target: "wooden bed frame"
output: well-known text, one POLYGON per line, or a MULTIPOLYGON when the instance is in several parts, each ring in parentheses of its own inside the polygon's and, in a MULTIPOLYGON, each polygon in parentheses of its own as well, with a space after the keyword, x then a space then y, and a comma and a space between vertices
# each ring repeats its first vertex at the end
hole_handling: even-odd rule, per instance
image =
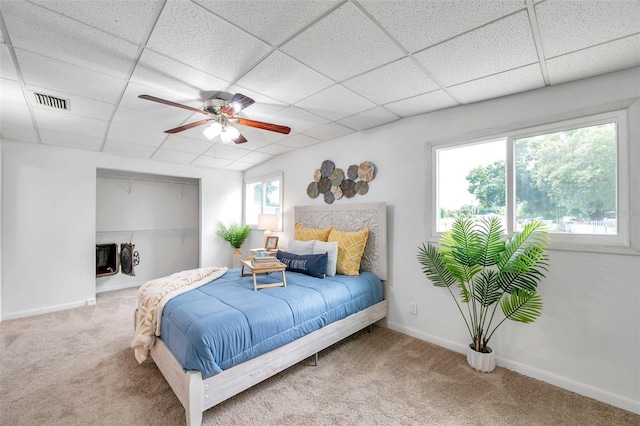
MULTIPOLYGON (((386 317, 387 313, 387 299, 379 303, 300 338, 290 343, 203 380, 201 371, 185 371, 161 339, 157 338, 150 352, 151 356, 185 409, 187 426, 201 425, 204 411, 297 363, 306 359, 360 330, 386 317)), ((331 226, 344 231, 353 231, 369 227, 370 233, 361 264, 362 268, 373 272, 385 282, 387 278, 386 219, 386 203, 372 203, 368 204, 354 204, 338 207, 330 205, 295 207, 295 221, 309 227, 325 228, 331 226)))

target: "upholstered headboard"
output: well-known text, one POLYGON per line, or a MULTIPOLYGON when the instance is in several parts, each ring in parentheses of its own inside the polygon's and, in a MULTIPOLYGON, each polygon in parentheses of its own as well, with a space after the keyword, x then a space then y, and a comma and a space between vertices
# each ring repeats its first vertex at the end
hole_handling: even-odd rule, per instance
POLYGON ((367 203, 365 204, 350 204, 341 206, 331 205, 305 206, 298 206, 294 207, 296 222, 308 227, 319 228, 333 227, 342 231, 357 231, 365 228, 369 228, 369 235, 361 263, 361 269, 373 272, 383 280, 387 280, 387 238, 386 203, 367 203))

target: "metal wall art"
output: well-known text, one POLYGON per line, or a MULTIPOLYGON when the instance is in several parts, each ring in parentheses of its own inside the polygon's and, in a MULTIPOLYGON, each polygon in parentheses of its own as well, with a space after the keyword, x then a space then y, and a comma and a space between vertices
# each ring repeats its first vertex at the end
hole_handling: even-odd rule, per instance
POLYGON ((322 193, 325 203, 330 204, 343 197, 352 198, 357 194, 364 195, 369 191, 369 184, 375 177, 377 171, 375 165, 368 161, 363 162, 358 165, 350 165, 347 170, 346 175, 342 169, 336 168, 334 163, 330 160, 324 160, 320 168, 315 170, 312 182, 307 186, 307 193, 310 198, 316 198, 322 193))

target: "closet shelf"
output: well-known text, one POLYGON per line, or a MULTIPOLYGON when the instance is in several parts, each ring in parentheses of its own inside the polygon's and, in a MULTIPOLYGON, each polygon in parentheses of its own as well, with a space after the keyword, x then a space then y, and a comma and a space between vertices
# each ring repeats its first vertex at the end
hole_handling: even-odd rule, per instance
POLYGON ((163 234, 197 234, 199 230, 192 228, 178 228, 176 229, 149 229, 127 230, 98 230, 97 233, 102 235, 107 234, 140 234, 144 235, 163 234))

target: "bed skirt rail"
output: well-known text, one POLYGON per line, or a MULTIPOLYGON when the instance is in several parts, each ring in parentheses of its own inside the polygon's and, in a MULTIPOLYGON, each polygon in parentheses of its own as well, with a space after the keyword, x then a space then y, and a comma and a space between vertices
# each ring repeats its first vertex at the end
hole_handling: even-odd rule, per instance
POLYGON ((161 340, 158 338, 150 354, 185 409, 188 426, 200 425, 202 421, 202 412, 241 392, 332 345, 362 329, 386 317, 387 313, 387 301, 383 300, 375 305, 324 327, 272 351, 233 367, 203 381, 201 372, 195 371, 184 372, 178 362, 161 340))

